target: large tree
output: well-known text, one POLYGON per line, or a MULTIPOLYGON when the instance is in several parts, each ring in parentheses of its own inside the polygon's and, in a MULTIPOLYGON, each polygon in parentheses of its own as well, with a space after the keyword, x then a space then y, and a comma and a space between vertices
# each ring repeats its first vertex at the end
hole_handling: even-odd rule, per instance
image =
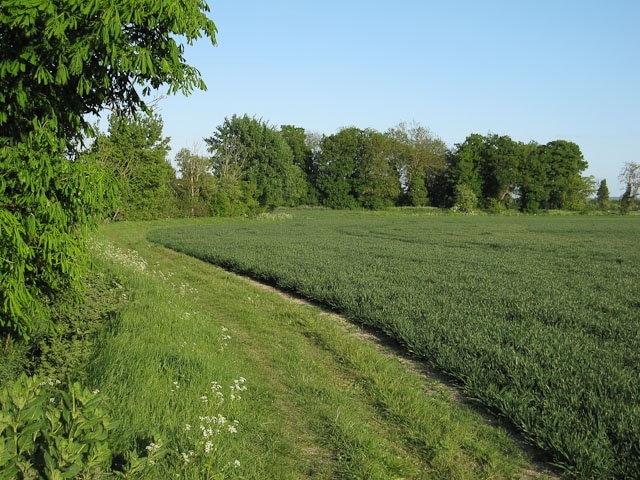
POLYGON ((280 128, 280 133, 291 149, 293 154, 293 162, 305 173, 306 187, 307 194, 305 199, 305 203, 311 205, 317 204, 318 200, 314 182, 315 182, 314 155, 313 148, 309 141, 310 135, 306 132, 304 128, 291 125, 282 125, 280 128))
POLYGON ((143 94, 166 84, 170 93, 190 92, 195 88, 205 88, 199 72, 185 62, 183 42, 189 44, 203 35, 215 43, 216 26, 207 16, 208 6, 201 0, 142 0, 138 2, 123 0, 8 0, 0 7, 0 147, 0 326, 27 338, 37 322, 49 324, 48 306, 52 298, 78 289, 85 266, 85 237, 110 197, 110 186, 100 181, 106 174, 99 166, 86 160, 72 161, 68 158, 69 147, 87 132, 85 114, 101 112, 105 105, 118 112, 131 112, 145 107, 143 94))
POLYGON ((316 157, 316 185, 320 193, 322 204, 332 208, 353 208, 357 207, 378 208, 394 204, 401 194, 399 175, 393 163, 393 147, 388 137, 372 129, 363 130, 354 127, 342 128, 338 133, 323 138, 318 155, 316 157))
POLYGON ((560 209, 572 206, 576 198, 581 196, 586 187, 581 174, 588 166, 578 145, 573 142, 562 140, 555 140, 538 147, 540 158, 548 167, 547 185, 549 190, 549 194, 546 204, 547 208, 554 209, 560 209))
POLYGON ((592 179, 580 176, 582 172, 587 166, 579 147, 575 143, 563 140, 555 140, 544 145, 517 143, 507 136, 471 134, 462 144, 456 145, 448 160, 449 168, 448 178, 452 188, 458 185, 465 185, 473 191, 484 206, 502 206, 515 203, 518 196, 520 206, 523 210, 534 211, 540 208, 560 208, 579 209, 584 207, 587 198, 594 189, 592 179))
POLYGON ((320 194, 321 203, 325 206, 338 209, 353 208, 357 206, 352 186, 352 180, 360 149, 359 142, 360 129, 354 128, 345 128, 335 134, 323 137, 320 145, 320 149, 315 159, 316 177, 316 186, 320 194))
POLYGON ((610 194, 606 179, 602 179, 599 184, 596 194, 596 198, 597 202, 599 208, 603 209, 607 209, 609 205, 610 201, 610 194))
POLYGON ((453 150, 448 157, 447 161, 449 172, 449 179, 451 187, 451 192, 457 185, 465 185, 474 193, 477 198, 481 198, 483 189, 482 166, 487 155, 485 137, 479 134, 470 134, 462 144, 456 144, 453 150))
POLYGON ((544 160, 540 154, 540 149, 538 144, 533 141, 523 146, 523 157, 520 164, 519 199, 520 203, 520 210, 527 212, 534 213, 544 206, 548 199, 550 188, 548 179, 550 174, 550 166, 544 160))
POLYGON ((436 177, 444 171, 447 148, 444 142, 438 138, 428 129, 415 122, 408 124, 403 122, 388 130, 385 134, 395 141, 394 162, 399 175, 404 198, 403 203, 415 206, 426 206, 429 202, 429 194, 427 185, 433 186, 436 177))
POLYGON ((360 206, 370 209, 376 209, 388 207, 397 204, 402 193, 399 175, 394 160, 394 155, 396 148, 395 142, 387 136, 374 130, 368 129, 363 131, 361 151, 358 157, 353 179, 353 191, 360 206))
POLYGON ((170 149, 169 144, 170 139, 163 136, 163 122, 159 115, 154 113, 134 115, 128 115, 113 113, 109 119, 108 134, 98 134, 89 152, 99 163, 114 174, 118 182, 120 193, 120 202, 111 216, 113 220, 146 220, 171 216, 176 210, 175 196, 170 186, 175 177, 175 171, 166 157, 170 149))
POLYGON ((181 175, 181 182, 186 188, 186 206, 191 216, 201 215, 206 209, 202 196, 211 173, 211 159, 206 156, 199 153, 196 145, 192 148, 183 148, 175 155, 175 160, 181 175))
POLYGON ((264 208, 271 208, 279 206, 292 206, 300 204, 307 194, 303 170, 294 163, 293 152, 281 134, 265 122, 245 115, 241 117, 235 115, 230 118, 226 118, 222 125, 218 126, 213 135, 205 140, 209 150, 214 155, 213 174, 218 177, 231 167, 241 180, 250 184, 256 201, 264 208))
POLYGON ((619 179, 625 186, 625 194, 632 203, 634 201, 640 191, 640 164, 633 162, 626 162, 620 172, 619 179))
POLYGON ((487 204, 494 204, 505 205, 509 203, 511 193, 515 190, 520 178, 521 166, 524 156, 524 149, 521 143, 516 142, 506 135, 501 136, 495 134, 485 137, 486 147, 486 155, 481 170, 483 174, 483 196, 487 204))

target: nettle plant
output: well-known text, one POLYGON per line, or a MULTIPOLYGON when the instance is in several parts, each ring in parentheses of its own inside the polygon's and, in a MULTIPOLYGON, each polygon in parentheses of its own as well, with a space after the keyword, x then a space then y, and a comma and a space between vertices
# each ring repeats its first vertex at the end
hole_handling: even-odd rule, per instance
MULTIPOLYGON (((110 435, 115 426, 102 407, 104 399, 101 393, 81 387, 79 383, 74 383, 65 388, 61 388, 61 382, 49 379, 45 380, 24 375, 9 387, 4 387, 0 392, 0 478, 50 479, 77 478, 96 478, 110 471, 114 455, 109 444, 110 435)), ((122 476, 142 473, 153 465, 163 453, 162 449, 146 448, 147 455, 141 458, 134 452, 126 452, 125 456, 128 460, 125 471, 115 473, 122 476)))

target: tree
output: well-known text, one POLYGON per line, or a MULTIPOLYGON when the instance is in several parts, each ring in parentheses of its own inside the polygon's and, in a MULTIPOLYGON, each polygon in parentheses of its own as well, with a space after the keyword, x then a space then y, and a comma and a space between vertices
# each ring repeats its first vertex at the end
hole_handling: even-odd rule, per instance
POLYGON ((361 132, 361 150, 357 160, 352 181, 353 193, 360 206, 369 209, 377 209, 389 207, 397 203, 401 195, 401 186, 399 176, 393 160, 395 147, 393 140, 382 133, 368 129, 361 132))
POLYGON ((393 163, 392 146, 388 137, 372 129, 363 130, 353 127, 342 128, 338 133, 323 138, 319 152, 316 158, 316 185, 321 196, 321 204, 331 208, 351 208, 362 207, 374 209, 392 205, 397 201, 401 193, 399 176, 393 163))
POLYGON ((317 192, 314 185, 315 179, 314 158, 313 145, 307 140, 313 136, 307 134, 304 128, 291 125, 282 125, 280 128, 280 133, 291 149, 293 154, 293 163, 301 169, 304 173, 306 184, 306 197, 303 202, 310 205, 317 204, 317 192))
POLYGON ((530 142, 522 146, 523 152, 523 157, 520 164, 519 186, 518 189, 520 208, 523 212, 535 213, 548 201, 550 188, 548 179, 550 170, 549 165, 543 161, 538 144, 534 142, 530 142))
POLYGON ((620 209, 621 213, 625 214, 629 212, 633 205, 633 200, 631 186, 627 185, 627 187, 620 200, 620 209))
POLYGON ((634 202, 640 190, 640 164, 633 162, 626 162, 621 171, 619 177, 620 182, 626 185, 625 194, 631 204, 634 202))
POLYGON ((255 197, 256 186, 243 179, 245 175, 245 163, 241 155, 239 147, 232 138, 224 138, 216 147, 212 163, 212 170, 214 174, 211 184, 212 188, 212 194, 209 200, 210 211, 213 216, 239 216, 253 213, 261 208, 255 197))
POLYGON ((454 149, 448 159, 448 167, 450 172, 449 176, 452 192, 456 185, 465 185, 465 189, 471 189, 477 199, 482 196, 483 185, 481 169, 485 156, 486 143, 483 136, 478 134, 472 134, 466 138, 462 144, 456 144, 454 149))
POLYGON ((524 160, 525 151, 522 143, 516 142, 506 135, 501 136, 495 134, 485 137, 485 156, 481 169, 483 180, 483 196, 487 206, 491 204, 502 206, 508 205, 510 199, 509 194, 515 190, 521 177, 521 165, 524 160))
POLYGON ((584 211, 587 207, 589 200, 596 192, 596 182, 594 176, 585 176, 575 175, 570 178, 564 198, 564 204, 563 208, 574 211, 584 211))
POLYGON ((596 196, 598 207, 604 210, 608 208, 610 200, 610 195, 606 179, 602 179, 597 190, 596 196))
POLYGON ((241 117, 235 115, 231 118, 226 118, 223 124, 218 126, 212 137, 204 139, 214 157, 213 175, 217 177, 221 174, 226 162, 233 161, 233 167, 242 181, 250 183, 257 202, 262 208, 273 208, 279 206, 292 206, 300 204, 306 194, 304 172, 295 164, 292 150, 280 133, 263 121, 245 115, 241 117), (233 150, 233 156, 227 155, 233 150))
POLYGON ((451 179, 455 185, 463 185, 473 191, 479 201, 485 206, 505 206, 511 199, 510 195, 517 187, 520 176, 520 165, 523 161, 524 151, 521 144, 514 141, 509 137, 492 134, 485 136, 477 134, 472 134, 461 144, 456 145, 453 155, 452 174, 451 179))
POLYGON ((0 6, 0 79, 2 86, 0 97, 0 303, 0 326, 27 338, 37 323, 52 326, 48 312, 51 299, 79 291, 83 271, 87 267, 85 237, 114 196, 114 189, 107 181, 109 174, 88 159, 69 159, 70 147, 90 130, 84 114, 97 114, 106 106, 117 112, 131 112, 146 108, 143 95, 165 84, 171 94, 180 91, 187 94, 195 88, 205 88, 198 71, 187 64, 183 56, 184 48, 176 39, 189 43, 205 35, 215 44, 216 25, 207 17, 208 7, 202 0, 148 0, 141 2, 118 0, 40 0, 13 0, 0 6))
POLYGON ((203 189, 206 176, 211 172, 211 160, 205 156, 201 155, 197 153, 197 146, 191 149, 183 148, 175 155, 175 160, 182 177, 183 182, 187 185, 188 205, 191 216, 195 216, 197 211, 202 212, 201 193, 203 189))
POLYGON ((502 207, 517 202, 518 196, 521 210, 535 211, 539 208, 563 208, 580 209, 584 207, 588 196, 595 191, 592 179, 581 176, 581 172, 589 166, 582 156, 579 146, 572 142, 561 140, 552 141, 545 145, 537 145, 534 141, 527 144, 516 142, 507 136, 471 134, 462 144, 456 144, 454 151, 449 154, 448 161, 449 170, 448 177, 452 193, 456 185, 463 185, 473 191, 481 204, 486 207, 502 207))
POLYGON ((385 134, 396 142, 396 149, 394 153, 394 162, 400 178, 405 204, 416 206, 425 206, 429 204, 429 195, 427 184, 433 185, 435 178, 443 172, 445 168, 446 146, 442 140, 436 137, 427 129, 416 123, 407 124, 403 122, 388 130, 385 134))
POLYGON ((337 209, 356 208, 357 204, 352 187, 352 180, 355 170, 360 148, 358 138, 361 130, 354 128, 346 128, 333 135, 323 137, 319 153, 316 158, 316 186, 319 192, 322 205, 337 209))
POLYGON ((572 142, 561 140, 555 140, 539 147, 540 160, 546 164, 548 168, 547 184, 549 191, 549 196, 545 207, 552 209, 561 209, 567 207, 570 203, 574 204, 576 196, 586 191, 585 184, 582 180, 581 173, 588 167, 588 163, 585 161, 578 145, 572 142))
POLYGON ((169 185, 175 178, 175 171, 167 159, 170 139, 162 135, 163 125, 162 119, 156 114, 128 115, 113 113, 109 119, 108 134, 98 134, 90 150, 90 154, 104 167, 113 172, 119 183, 120 197, 120 204, 112 214, 112 220, 147 220, 169 216, 176 211, 175 196, 169 185))

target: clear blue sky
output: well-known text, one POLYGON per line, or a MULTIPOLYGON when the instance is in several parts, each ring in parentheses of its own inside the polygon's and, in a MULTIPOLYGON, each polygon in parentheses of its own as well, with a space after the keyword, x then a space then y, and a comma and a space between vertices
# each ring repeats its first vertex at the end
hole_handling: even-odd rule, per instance
POLYGON ((176 96, 165 99, 158 105, 173 149, 170 156, 210 135, 232 114, 256 116, 275 126, 289 123, 317 133, 331 134, 347 125, 384 131, 403 121, 420 123, 452 147, 472 133, 508 135, 515 140, 543 143, 560 138, 578 143, 590 167, 585 173, 607 181, 613 197, 623 192, 617 178, 625 161, 639 162, 640 120, 640 0, 504 0, 394 1, 334 0, 316 1, 212 0, 209 4, 219 31, 217 48, 202 40, 185 52, 189 62, 200 70, 209 90, 188 97, 176 96))

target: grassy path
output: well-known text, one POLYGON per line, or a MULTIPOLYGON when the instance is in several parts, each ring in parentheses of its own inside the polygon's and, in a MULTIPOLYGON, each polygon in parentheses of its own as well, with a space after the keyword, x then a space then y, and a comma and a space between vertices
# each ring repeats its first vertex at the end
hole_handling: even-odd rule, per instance
POLYGON ((97 266, 119 275, 129 300, 116 325, 104 339, 100 353, 88 368, 92 384, 107 394, 123 445, 136 445, 142 450, 151 443, 162 445, 167 454, 153 475, 187 478, 250 478, 254 479, 345 478, 379 479, 402 478, 522 478, 543 477, 502 429, 490 426, 480 415, 454 399, 448 388, 413 371, 401 359, 388 355, 373 343, 363 340, 316 307, 299 304, 213 266, 145 241, 148 230, 180 221, 145 223, 123 223, 104 226, 97 234, 96 258, 97 266), (213 434, 205 435, 213 424, 213 434))

